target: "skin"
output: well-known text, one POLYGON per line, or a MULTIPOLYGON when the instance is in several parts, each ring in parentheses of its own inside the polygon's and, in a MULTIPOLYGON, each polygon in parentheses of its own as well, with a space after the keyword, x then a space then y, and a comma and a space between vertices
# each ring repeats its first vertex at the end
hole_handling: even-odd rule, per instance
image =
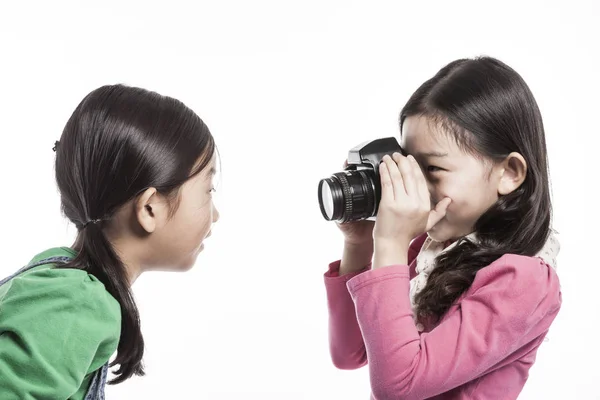
POLYGON ((182 185, 178 194, 179 205, 172 215, 173 199, 171 202, 154 188, 149 188, 136 198, 122 207, 111 220, 106 232, 108 238, 123 261, 131 284, 144 272, 152 270, 175 271, 186 271, 193 267, 199 254, 204 248, 204 240, 210 236, 212 224, 218 221, 220 215, 213 202, 212 195, 214 191, 213 180, 215 173, 215 158, 214 155, 209 165, 202 171, 182 185))
POLYGON ((380 167, 382 194, 377 220, 374 226, 366 220, 354 224, 340 224, 345 240, 340 275, 360 270, 373 259, 373 268, 407 263, 407 254, 410 241, 415 237, 426 232, 436 241, 452 241, 473 232, 475 223, 480 216, 503 195, 509 194, 520 186, 526 178, 527 164, 521 154, 513 152, 501 160, 496 161, 466 151, 455 142, 449 132, 445 132, 440 126, 422 115, 406 118, 403 127, 402 146, 410 156, 405 157, 398 153, 385 157, 380 167))

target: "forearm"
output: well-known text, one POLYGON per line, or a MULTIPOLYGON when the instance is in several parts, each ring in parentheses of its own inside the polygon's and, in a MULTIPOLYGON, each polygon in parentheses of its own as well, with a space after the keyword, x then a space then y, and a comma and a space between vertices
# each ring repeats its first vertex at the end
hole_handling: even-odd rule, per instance
POLYGON ((344 369, 352 369, 359 368, 366 364, 366 353, 364 344, 356 316, 355 307, 346 285, 348 281, 357 274, 349 273, 344 276, 339 276, 338 272, 339 262, 331 263, 329 272, 325 274, 325 283, 327 295, 329 318, 329 335, 330 353, 334 364, 337 368, 344 369))
POLYGON ((374 246, 372 240, 362 244, 346 243, 345 242, 339 272, 340 276, 360 271, 369 265, 373 256, 373 252, 374 246))

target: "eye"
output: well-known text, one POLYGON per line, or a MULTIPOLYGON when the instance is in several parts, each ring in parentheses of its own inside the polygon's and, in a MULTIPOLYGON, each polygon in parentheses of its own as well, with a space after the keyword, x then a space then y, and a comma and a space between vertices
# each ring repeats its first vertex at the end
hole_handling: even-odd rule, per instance
POLYGON ((428 166, 427 168, 427 172, 434 172, 443 171, 443 169, 439 167, 435 166, 428 166))

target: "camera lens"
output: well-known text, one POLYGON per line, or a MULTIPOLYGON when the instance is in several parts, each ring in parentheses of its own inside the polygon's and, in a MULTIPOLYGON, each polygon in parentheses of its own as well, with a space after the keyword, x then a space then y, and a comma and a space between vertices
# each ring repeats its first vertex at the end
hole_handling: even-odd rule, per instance
POLYGON ((320 181, 318 189, 319 201, 322 214, 326 220, 344 222, 366 219, 375 215, 378 202, 378 193, 374 171, 370 169, 362 169, 335 173, 329 178, 324 179, 320 181))
POLYGON ((333 218, 334 212, 334 200, 332 191, 330 185, 327 183, 323 183, 321 189, 320 187, 321 194, 320 196, 322 200, 321 202, 323 209, 323 213, 325 217, 330 220, 333 218))

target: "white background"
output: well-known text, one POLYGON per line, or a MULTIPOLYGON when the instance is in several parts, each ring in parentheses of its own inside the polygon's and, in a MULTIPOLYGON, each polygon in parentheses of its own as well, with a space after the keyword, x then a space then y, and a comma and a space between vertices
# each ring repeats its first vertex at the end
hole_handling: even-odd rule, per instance
POLYGON ((147 375, 107 389, 108 399, 368 399, 368 370, 338 371, 330 364, 327 341, 327 315, 322 275, 328 262, 340 257, 342 238, 334 224, 322 220, 316 196, 317 181, 339 170, 349 148, 365 140, 398 134, 398 112, 413 91, 445 64, 457 58, 489 54, 506 62, 522 74, 534 93, 544 116, 550 158, 556 228, 560 233, 562 251, 558 260, 563 292, 563 307, 542 347, 520 399, 599 399, 600 276, 596 241, 592 241, 598 227, 597 187, 598 136, 599 4, 593 1, 545 2, 488 2, 264 1, 221 1, 188 3, 174 2, 2 2, 0 8, 0 160, 2 228, 0 276, 8 275, 44 248, 71 244, 75 232, 61 216, 54 182, 52 146, 74 108, 88 92, 103 84, 122 83, 148 88, 184 101, 202 117, 215 136, 222 156, 223 177, 220 189, 221 218, 194 270, 184 274, 148 273, 134 284, 147 345, 145 359, 147 375))

